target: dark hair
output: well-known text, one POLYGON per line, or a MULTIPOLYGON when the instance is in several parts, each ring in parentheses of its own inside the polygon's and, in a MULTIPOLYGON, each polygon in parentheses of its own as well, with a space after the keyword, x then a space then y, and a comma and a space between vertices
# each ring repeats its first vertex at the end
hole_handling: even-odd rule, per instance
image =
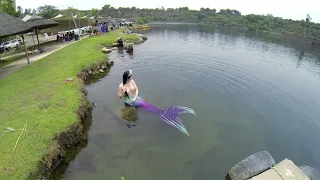
MULTIPOLYGON (((129 71, 125 71, 123 74, 123 84, 124 86, 127 82, 128 81, 130 72, 129 71)), ((127 98, 128 97, 129 98, 128 94, 125 90, 125 94, 127 98)))
POLYGON ((130 72, 129 71, 125 71, 123 74, 123 84, 124 86, 127 82, 128 81, 130 72))

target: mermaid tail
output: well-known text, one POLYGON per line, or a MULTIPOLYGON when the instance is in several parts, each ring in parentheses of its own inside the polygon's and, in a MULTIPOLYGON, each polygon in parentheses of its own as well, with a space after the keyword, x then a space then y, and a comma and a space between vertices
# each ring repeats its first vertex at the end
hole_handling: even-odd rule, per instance
POLYGON ((160 115, 161 120, 162 120, 173 127, 177 128, 178 129, 182 132, 189 136, 189 134, 179 117, 182 114, 186 113, 190 113, 196 115, 196 114, 193 109, 186 107, 180 106, 176 106, 170 107, 164 110, 160 110, 140 97, 137 97, 136 102, 126 101, 126 103, 134 107, 142 107, 145 109, 160 115))
POLYGON ((125 99, 125 103, 133 107, 143 107, 145 109, 155 113, 159 113, 162 111, 160 110, 140 97, 138 96, 136 100, 137 101, 132 102, 131 99, 135 98, 134 97, 133 95, 132 97, 125 99))
POLYGON ((179 117, 179 115, 186 113, 190 113, 196 115, 193 109, 187 107, 179 106, 173 106, 175 107, 170 107, 164 110, 160 113, 160 118, 165 122, 173 127, 175 127, 181 131, 182 132, 189 136, 189 134, 179 117))

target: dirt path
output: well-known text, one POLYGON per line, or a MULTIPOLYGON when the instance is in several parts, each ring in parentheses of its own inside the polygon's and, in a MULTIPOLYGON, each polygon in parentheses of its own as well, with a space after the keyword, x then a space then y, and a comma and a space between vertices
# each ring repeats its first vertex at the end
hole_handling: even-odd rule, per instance
MULTIPOLYGON (((39 53, 39 52, 33 55, 29 55, 29 59, 30 63, 34 62, 47 56, 77 41, 69 41, 71 42, 67 42, 55 44, 51 46, 45 47, 45 51, 43 53, 39 53)), ((23 58, 17 61, 11 63, 1 68, 0 69, 0 79, 4 78, 15 72, 19 69, 27 65, 27 61, 26 57, 23 57, 23 58)), ((86 35, 85 37, 81 37, 82 39, 87 37, 86 35)))

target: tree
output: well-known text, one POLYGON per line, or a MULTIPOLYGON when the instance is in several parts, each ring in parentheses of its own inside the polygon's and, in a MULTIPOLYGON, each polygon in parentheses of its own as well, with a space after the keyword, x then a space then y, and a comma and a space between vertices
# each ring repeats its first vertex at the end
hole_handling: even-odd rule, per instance
POLYGON ((187 7, 182 7, 178 9, 181 10, 185 10, 186 11, 190 9, 187 7))
POLYGON ((31 15, 32 12, 30 11, 32 11, 31 8, 26 8, 24 11, 24 16, 27 15, 31 15))
POLYGON ((63 10, 63 13, 60 13, 68 16, 72 15, 70 14, 77 15, 79 12, 79 10, 72 7, 68 7, 68 8, 63 10))
POLYGON ((99 13, 99 10, 95 8, 93 8, 89 11, 89 15, 92 16, 93 16, 97 17, 99 13))
POLYGON ((309 14, 307 14, 306 19, 307 23, 308 22, 311 20, 312 20, 309 14))
POLYGON ((56 7, 52 5, 46 5, 46 4, 43 6, 38 7, 38 9, 37 9, 40 16, 44 17, 42 18, 50 19, 54 17, 59 14, 59 9, 56 7))
MULTIPOLYGON (((311 22, 311 17, 307 16, 304 21, 299 21, 277 17, 270 14, 266 15, 254 15, 256 14, 242 15, 238 10, 232 9, 221 9, 217 14, 217 10, 209 8, 203 7, 198 10, 191 10, 187 7, 171 8, 166 8, 162 7, 153 9, 145 8, 140 9, 135 7, 123 7, 115 8, 107 4, 100 9, 80 10, 70 7, 64 10, 59 10, 53 6, 44 5, 48 7, 39 7, 38 9, 41 15, 48 18, 52 17, 54 15, 43 15, 56 9, 56 13, 60 13, 69 16, 73 13, 73 15, 84 15, 109 17, 119 18, 129 18, 136 19, 139 24, 144 24, 150 21, 162 21, 193 22, 234 27, 245 28, 252 30, 265 30, 277 33, 289 34, 301 36, 314 37, 320 37, 320 24, 311 22)), ((23 14, 31 14, 31 9, 25 9, 23 14)), ((5 3, 14 1, 13 0, 0 0, 0 2, 5 1, 5 3)), ((17 8, 18 12, 23 12, 22 8, 17 8)), ((2 3, 1 7, 3 7, 2 3)))
POLYGON ((20 6, 18 6, 17 9, 17 16, 21 18, 23 15, 23 8, 20 6))
POLYGON ((0 10, 7 13, 8 14, 13 16, 17 16, 17 13, 15 7, 15 1, 13 0, 1 0, 0 3, 0 10))
POLYGON ((147 22, 144 18, 140 17, 138 18, 137 19, 137 24, 141 25, 146 23, 147 22))
POLYGON ((110 7, 110 5, 106 4, 108 5, 103 6, 100 12, 100 13, 104 15, 109 15, 107 16, 112 15, 114 16, 114 14, 112 14, 110 7))

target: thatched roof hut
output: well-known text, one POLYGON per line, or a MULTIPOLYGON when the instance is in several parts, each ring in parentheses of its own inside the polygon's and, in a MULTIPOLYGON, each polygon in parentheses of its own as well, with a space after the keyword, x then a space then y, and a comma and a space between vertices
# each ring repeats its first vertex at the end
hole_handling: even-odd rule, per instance
POLYGON ((59 23, 52 20, 43 18, 37 15, 36 14, 34 10, 33 15, 30 16, 28 15, 23 18, 24 22, 25 20, 29 26, 30 27, 34 30, 36 31, 37 38, 38 44, 40 44, 39 42, 38 31, 40 30, 49 28, 54 27, 59 25, 59 23))
POLYGON ((28 17, 30 18, 24 18, 24 19, 28 24, 28 25, 34 29, 39 29, 37 30, 46 29, 52 27, 58 26, 59 24, 59 23, 52 20, 43 18, 39 16, 38 17, 35 13, 31 16, 28 17))
POLYGON ((26 54, 28 64, 30 63, 26 49, 26 44, 25 46, 24 38, 23 34, 28 32, 32 31, 32 27, 30 27, 27 23, 23 21, 18 18, 12 16, 6 13, 2 12, 0 12, 0 37, 5 37, 13 35, 20 35, 22 38, 23 43, 25 52, 26 54))
POLYGON ((4 37, 26 33, 32 31, 32 27, 30 27, 27 23, 23 21, 18 18, 12 16, 6 13, 2 12, 0 12, 0 37, 4 37))

